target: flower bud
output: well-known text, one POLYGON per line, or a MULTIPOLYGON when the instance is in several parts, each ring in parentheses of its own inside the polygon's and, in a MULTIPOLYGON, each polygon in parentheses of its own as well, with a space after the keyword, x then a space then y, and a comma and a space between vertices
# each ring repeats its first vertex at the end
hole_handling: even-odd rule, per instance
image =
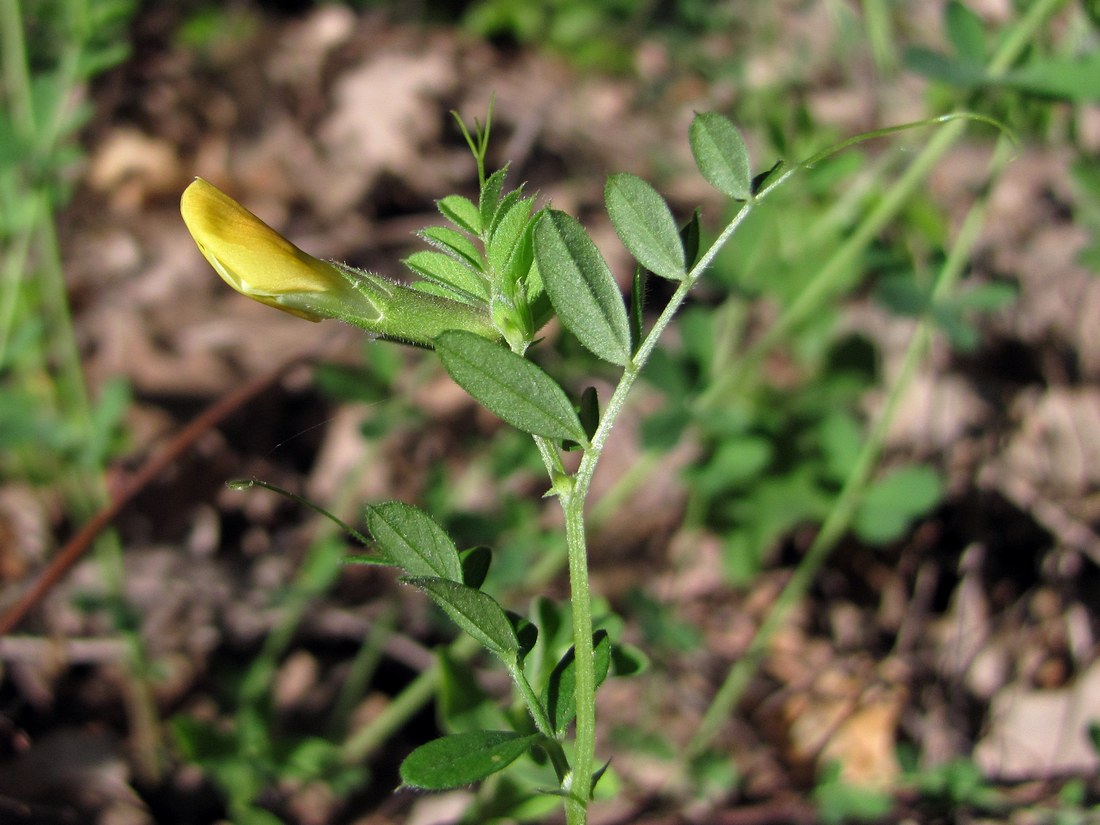
POLYGON ((428 346, 440 333, 452 329, 464 329, 491 339, 500 338, 485 309, 432 295, 341 264, 323 261, 305 253, 219 189, 199 177, 186 188, 181 199, 181 214, 198 248, 222 279, 241 294, 309 321, 336 318, 380 336, 428 346))
POLYGON ((181 199, 181 214, 201 253, 226 283, 245 296, 311 321, 319 321, 333 314, 323 309, 334 300, 355 299, 356 293, 341 272, 332 265, 306 254, 230 197, 205 180, 198 178, 187 187, 181 199))

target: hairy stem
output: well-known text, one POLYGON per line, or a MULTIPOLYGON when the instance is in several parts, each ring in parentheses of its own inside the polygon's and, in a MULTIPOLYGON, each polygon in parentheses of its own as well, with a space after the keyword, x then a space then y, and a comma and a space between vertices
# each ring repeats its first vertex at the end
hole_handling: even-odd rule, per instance
MULTIPOLYGON (((591 600, 588 570, 584 507, 597 464, 619 414, 634 383, 655 348, 660 336, 668 326, 702 273, 763 196, 765 192, 743 206, 714 243, 679 285, 626 367, 608 402, 597 429, 575 475, 572 489, 561 498, 565 521, 570 578, 576 682, 576 734, 574 746, 574 765, 566 804, 567 822, 571 825, 580 825, 586 821, 587 802, 590 795, 595 766, 595 672, 592 636, 591 600)), ((767 188, 769 192, 790 176, 788 171, 767 188)))

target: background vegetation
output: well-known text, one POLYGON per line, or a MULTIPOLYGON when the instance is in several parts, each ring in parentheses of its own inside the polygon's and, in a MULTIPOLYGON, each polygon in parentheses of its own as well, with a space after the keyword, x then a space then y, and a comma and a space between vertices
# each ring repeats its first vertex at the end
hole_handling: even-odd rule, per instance
MULTIPOLYGON (((440 196, 476 193, 476 173, 447 111, 480 118, 496 94, 494 161, 590 228, 627 292, 630 274, 600 206, 605 176, 629 170, 653 182, 684 222, 698 205, 705 237, 730 209, 692 172, 686 131, 693 111, 721 110, 744 130, 757 174, 858 133, 964 108, 999 120, 1018 138, 1011 146, 991 127, 960 122, 879 138, 815 164, 755 213, 701 285, 649 369, 596 482, 592 567, 603 625, 648 656, 645 673, 601 689, 599 754, 614 759, 594 813, 606 822, 1087 821, 1096 815, 1097 484, 1100 270, 1100 55, 1095 3, 643 3, 295 4, 26 0, 2 4, 4 108, 0 109, 0 561, 5 609, 29 595, 30 613, 3 636, 1 815, 14 821, 331 822, 544 820, 558 805, 530 792, 547 770, 522 763, 479 788, 443 797, 393 794, 399 760, 435 734, 483 724, 503 686, 474 675, 443 616, 381 572, 341 566, 346 540, 294 500, 224 488, 227 478, 262 477, 358 522, 362 503, 397 498, 426 508, 465 546, 495 547, 487 588, 553 638, 562 621, 539 593, 561 594, 564 552, 527 438, 474 409, 429 357, 249 307, 211 277, 178 221, 178 194, 195 174, 210 178, 312 252, 399 277, 440 196), (59 557, 75 563, 48 592, 28 588, 59 557)), ((577 392, 609 374, 574 340, 549 330, 539 362, 577 392)), ((650 306, 661 306, 663 284, 650 284, 650 306)))

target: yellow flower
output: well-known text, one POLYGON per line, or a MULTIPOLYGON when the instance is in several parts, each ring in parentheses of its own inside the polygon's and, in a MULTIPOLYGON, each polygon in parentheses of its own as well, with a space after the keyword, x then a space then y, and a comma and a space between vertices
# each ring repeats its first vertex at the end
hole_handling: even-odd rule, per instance
POLYGON ((191 183, 181 196, 181 214, 200 251, 225 282, 245 296, 307 320, 339 319, 380 337, 430 347, 438 335, 447 330, 463 329, 494 340, 500 337, 485 307, 473 306, 428 293, 346 265, 321 260, 308 255, 216 187, 200 178, 191 183))
POLYGON ((245 296, 305 319, 317 321, 333 315, 324 308, 332 305, 332 298, 355 301, 363 299, 335 266, 306 254, 241 205, 207 181, 197 177, 185 190, 181 199, 181 212, 185 223, 200 251, 215 270, 230 286, 245 296))

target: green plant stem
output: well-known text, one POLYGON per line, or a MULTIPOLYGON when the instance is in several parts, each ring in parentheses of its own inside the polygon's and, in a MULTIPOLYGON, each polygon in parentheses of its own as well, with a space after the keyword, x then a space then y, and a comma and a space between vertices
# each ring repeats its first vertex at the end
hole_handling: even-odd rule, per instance
POLYGON ((559 781, 564 784, 571 771, 570 764, 562 746, 561 742, 556 739, 545 739, 540 743, 540 747, 544 750, 551 762, 559 781))
MULTIPOLYGON (((436 664, 424 671, 411 682, 369 723, 348 737, 340 749, 341 757, 346 764, 359 764, 368 758, 430 701, 437 691, 440 681, 440 667, 436 664)), ((450 654, 457 661, 467 661, 481 650, 479 643, 466 634, 460 636, 451 644, 450 654)))
POLYGON ((280 659, 289 646, 310 605, 337 580, 341 567, 338 560, 327 560, 326 556, 343 555, 343 545, 330 534, 318 540, 313 541, 289 588, 288 597, 282 602, 282 610, 274 626, 265 639, 260 652, 250 666, 241 686, 241 704, 258 705, 270 692, 280 659))
POLYGON ((862 7, 866 30, 876 68, 879 74, 886 77, 891 77, 897 73, 899 51, 893 34, 890 13, 885 0, 862 0, 862 7))
POLYGON ((535 693, 523 670, 522 665, 517 661, 508 667, 511 676, 522 696, 530 714, 539 732, 549 739, 554 739, 555 733, 541 701, 535 693))
MULTIPOLYGON (((289 597, 284 601, 281 615, 273 628, 264 641, 261 651, 248 669, 241 686, 242 703, 255 704, 263 700, 271 688, 273 676, 284 653, 314 600, 324 594, 339 576, 341 568, 339 561, 329 564, 326 557, 330 554, 343 554, 343 547, 335 544, 339 531, 346 531, 365 543, 364 537, 331 512, 319 507, 306 499, 269 483, 254 480, 241 485, 242 489, 255 484, 303 504, 328 519, 312 540, 289 588, 289 597)), ((365 471, 368 461, 364 459, 350 471, 341 487, 342 494, 333 509, 342 512, 352 509, 352 496, 358 480, 365 471)), ((379 628, 382 643, 386 634, 385 625, 379 628)))
MULTIPOLYGON (((791 609, 801 601, 825 561, 847 529, 860 502, 860 498, 882 449, 888 429, 900 402, 928 349, 934 329, 933 322, 927 317, 918 322, 906 352, 902 367, 875 425, 864 444, 830 512, 811 545, 754 635, 746 651, 732 667, 686 747, 682 765, 701 754, 717 735, 724 720, 731 714, 743 695, 773 635, 782 625, 791 609)), ((982 199, 970 209, 933 289, 933 302, 944 298, 955 286, 964 269, 985 217, 986 200, 982 199)), ((1003 138, 998 141, 991 163, 991 177, 995 176, 1011 154, 1011 146, 1003 138)))
POLYGON ((391 637, 398 613, 395 605, 389 605, 377 618, 373 623, 364 642, 360 647, 352 661, 348 674, 341 687, 327 726, 330 738, 334 741, 344 733, 356 705, 360 700, 383 658, 386 641, 391 637))
POLYGON ((576 726, 573 769, 565 803, 568 825, 584 825, 595 763, 595 674, 592 634, 591 599, 588 571, 584 507, 595 469, 614 422, 624 406, 626 398, 641 368, 651 353, 659 337, 690 290, 693 281, 690 277, 678 286, 673 296, 624 372, 608 403, 589 448, 585 452, 575 476, 572 489, 560 498, 565 518, 575 659, 575 679, 576 726))
MULTIPOLYGON (((51 319, 51 343, 55 359, 60 365, 58 380, 59 406, 81 425, 82 434, 87 432, 90 420, 90 404, 84 377, 64 278, 58 239, 52 217, 47 217, 39 225, 39 252, 44 273, 43 309, 51 319)), ((100 480, 99 488, 87 504, 90 511, 82 514, 89 517, 106 499, 106 491, 100 480)), ((42 203, 42 214, 48 215, 48 205, 42 203)))
POLYGON ((866 210, 868 201, 873 197, 874 191, 884 176, 895 166, 901 165, 903 157, 896 153, 884 153, 869 161, 845 187, 832 203, 826 206, 820 217, 815 217, 811 226, 807 227, 804 237, 800 242, 801 248, 814 249, 831 241, 838 235, 843 233, 846 227, 856 222, 858 216, 866 210))
POLYGON ((1026 13, 1002 41, 997 51, 992 57, 987 68, 987 74, 991 77, 998 77, 1004 74, 1029 45, 1034 36, 1050 16, 1067 3, 1067 0, 1038 0, 1027 8, 1026 13))
POLYGON ((573 770, 566 800, 566 812, 568 825, 580 825, 586 821, 587 800, 590 796, 595 763, 595 677, 590 588, 588 572, 584 506, 598 462, 615 423, 637 378, 664 331, 671 322, 697 280, 759 201, 793 173, 789 171, 784 173, 736 214, 725 229, 678 286, 624 371, 608 402, 589 447, 585 451, 569 491, 560 497, 565 519, 575 658, 575 676, 576 728, 573 770))
POLYGON ((623 474, 616 478, 612 485, 589 510, 587 518, 592 529, 597 530, 612 517, 640 489, 645 485, 659 465, 666 460, 666 453, 653 449, 645 449, 623 474))
POLYGON ((532 436, 543 462, 545 468, 552 482, 564 476, 566 472, 560 455, 551 440, 541 436, 532 436))
POLYGON ((6 366, 8 345, 14 331, 16 313, 18 306, 23 276, 27 268, 32 236, 31 231, 20 231, 10 242, 5 250, 0 278, 0 355, 0 369, 6 366))
POLYGON ((586 814, 594 767, 595 739, 595 672, 592 633, 591 601, 583 509, 587 485, 577 484, 574 489, 562 502, 565 518, 574 648, 576 719, 573 769, 566 788, 562 788, 568 793, 565 804, 568 825, 582 825, 586 822, 586 814))
MULTIPOLYGON (((346 764, 360 764, 368 758, 430 701, 439 686, 440 671, 437 665, 424 671, 411 682, 368 724, 351 735, 341 747, 341 757, 346 764)), ((477 643, 470 639, 473 646, 467 655, 471 655, 478 650, 477 643)))
POLYGON ((31 87, 25 46, 24 29, 20 3, 16 0, 1 0, 0 5, 0 43, 3 47, 2 64, 6 90, 14 127, 19 136, 30 139, 35 134, 34 115, 30 91, 31 87))

